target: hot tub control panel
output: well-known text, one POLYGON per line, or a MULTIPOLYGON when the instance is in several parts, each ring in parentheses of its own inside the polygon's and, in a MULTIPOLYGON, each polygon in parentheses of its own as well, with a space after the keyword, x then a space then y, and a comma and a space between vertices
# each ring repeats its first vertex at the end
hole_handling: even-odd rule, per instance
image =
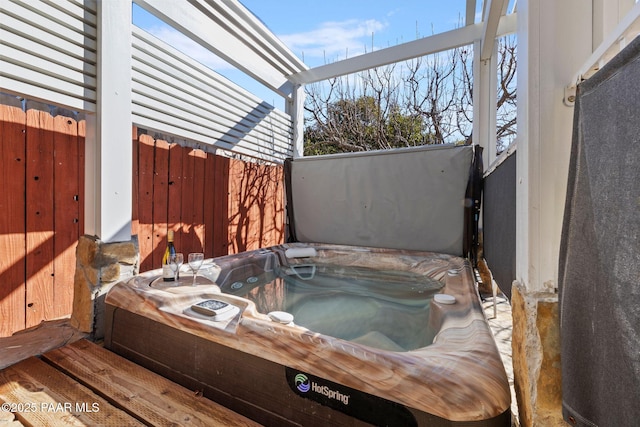
POLYGON ((202 316, 208 320, 219 322, 228 320, 233 317, 239 312, 239 307, 224 301, 213 299, 208 299, 192 304, 189 308, 192 313, 202 316))
POLYGON ((232 309, 234 307, 228 303, 219 300, 209 299, 210 300, 205 300, 191 306, 193 310, 201 314, 209 316, 215 316, 226 312, 232 309))

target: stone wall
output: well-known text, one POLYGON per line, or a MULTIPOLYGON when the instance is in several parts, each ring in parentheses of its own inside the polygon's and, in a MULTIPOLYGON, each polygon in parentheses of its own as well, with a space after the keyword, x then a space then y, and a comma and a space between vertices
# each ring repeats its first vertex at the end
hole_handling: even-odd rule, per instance
POLYGON ((559 308, 557 294, 545 292, 529 292, 516 282, 514 282, 511 301, 513 321, 512 340, 514 379, 521 427, 544 426, 548 427, 567 426, 562 417, 562 412, 559 318, 559 308))
POLYGON ((91 334, 94 339, 100 339, 104 337, 104 298, 111 287, 120 281, 135 276, 139 271, 139 256, 138 243, 135 237, 130 242, 103 243, 96 236, 80 236, 76 250, 76 271, 74 279, 74 299, 71 319, 73 326, 83 332, 91 334))

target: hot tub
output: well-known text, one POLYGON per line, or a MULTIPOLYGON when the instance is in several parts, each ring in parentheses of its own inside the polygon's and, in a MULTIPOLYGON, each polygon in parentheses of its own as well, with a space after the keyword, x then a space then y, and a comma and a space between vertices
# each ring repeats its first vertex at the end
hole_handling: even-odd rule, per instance
POLYGON ((192 286, 191 274, 185 271, 179 283, 161 282, 160 271, 148 272, 114 286, 106 297, 105 347, 124 356, 265 425, 347 425, 510 426, 510 393, 507 378, 496 346, 483 313, 468 261, 452 255, 345 246, 293 243, 211 260, 200 273, 197 286, 192 286))

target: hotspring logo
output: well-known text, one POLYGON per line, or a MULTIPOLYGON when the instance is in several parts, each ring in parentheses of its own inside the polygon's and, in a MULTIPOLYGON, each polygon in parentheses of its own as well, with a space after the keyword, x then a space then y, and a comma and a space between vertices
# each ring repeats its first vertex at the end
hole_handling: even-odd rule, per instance
POLYGON ((330 399, 336 400, 348 406, 350 396, 333 389, 326 385, 320 385, 314 381, 310 381, 306 375, 300 373, 295 376, 294 380, 296 388, 302 393, 306 393, 310 391, 324 396, 330 399))
POLYGON ((297 374, 295 377, 295 382, 296 388, 300 391, 304 393, 308 392, 310 389, 310 383, 306 375, 302 374, 297 374))

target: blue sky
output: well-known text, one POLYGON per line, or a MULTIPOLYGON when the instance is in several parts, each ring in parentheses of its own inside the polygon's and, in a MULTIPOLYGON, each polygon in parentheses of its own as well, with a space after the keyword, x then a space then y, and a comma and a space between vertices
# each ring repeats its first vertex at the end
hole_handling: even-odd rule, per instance
POLYGON ((261 0, 239 0, 259 18, 290 48, 311 67, 320 65, 350 56, 354 56, 372 49, 376 50, 456 28, 464 17, 466 0, 415 0, 393 1, 357 0, 327 0, 323 1, 291 0, 266 1, 261 0))
MULTIPOLYGON (((322 1, 298 0, 239 0, 250 10, 299 57, 311 68, 373 50, 377 50, 456 28, 463 22, 466 0, 403 0, 395 1, 363 0, 326 0, 322 1)), ((231 79, 277 107, 282 108, 281 98, 254 82, 167 26, 134 7, 134 23, 197 60, 231 79)))

